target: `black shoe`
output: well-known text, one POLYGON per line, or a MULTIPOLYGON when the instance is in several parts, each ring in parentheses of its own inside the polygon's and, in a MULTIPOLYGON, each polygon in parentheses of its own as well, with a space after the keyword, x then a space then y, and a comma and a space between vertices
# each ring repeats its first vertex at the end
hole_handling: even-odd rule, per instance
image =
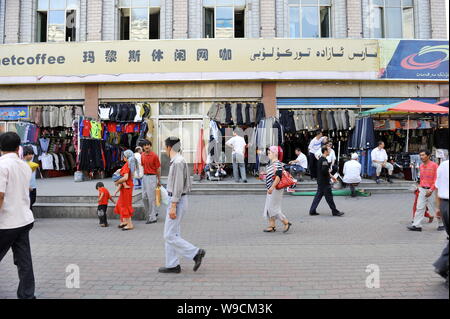
POLYGON ((422 228, 420 227, 412 226, 408 226, 407 229, 411 231, 417 231, 421 232, 422 230, 422 228))
POLYGON ((181 268, 179 264, 178 266, 172 268, 168 268, 164 267, 159 268, 158 272, 163 273, 179 273, 181 272, 181 268))
POLYGON ((443 278, 447 280, 448 280, 448 271, 440 271, 437 269, 433 270, 435 271, 435 273, 439 275, 443 278))
POLYGON ((157 223, 156 219, 155 221, 147 221, 146 224, 152 224, 157 223))
POLYGON ((437 231, 444 231, 445 230, 445 226, 438 226, 437 229, 437 231))
POLYGON ((320 214, 316 212, 309 213, 310 216, 316 216, 320 215, 320 214))
POLYGON ((197 271, 200 266, 202 262, 202 259, 205 257, 206 251, 200 248, 197 254, 193 259, 195 262, 195 264, 193 270, 196 271, 197 271))
POLYGON ((248 181, 246 180, 244 180, 243 183, 248 183, 248 181))
POLYGON ((344 214, 344 212, 335 212, 337 213, 333 213, 332 215, 338 217, 345 215, 344 214))
POLYGON ((387 181, 389 182, 387 183, 393 184, 393 182, 389 177, 387 181))

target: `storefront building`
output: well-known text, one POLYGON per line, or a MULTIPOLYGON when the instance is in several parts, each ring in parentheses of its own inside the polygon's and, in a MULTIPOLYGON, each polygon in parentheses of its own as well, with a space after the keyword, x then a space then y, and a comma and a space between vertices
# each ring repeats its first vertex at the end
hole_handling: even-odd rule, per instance
MULTIPOLYGON (((0 0, 0 131, 16 130, 19 122, 33 122, 40 130, 31 142, 39 143, 40 138, 54 139, 60 153, 75 152, 83 138, 108 142, 127 139, 125 145, 132 146, 142 135, 153 142, 155 151, 162 155, 164 138, 175 134, 184 141, 183 152, 190 163, 194 163, 200 131, 204 128, 205 140, 209 139, 210 111, 215 104, 250 106, 263 105, 265 117, 281 119, 283 111, 293 112, 296 119, 308 112, 355 112, 411 98, 432 104, 448 97, 448 42, 445 29, 444 1, 340 1, 254 1, 176 1, 20 1, 0 0), (113 137, 83 136, 82 128, 70 124, 70 115, 73 121, 80 117, 107 127, 108 122, 121 123, 113 129, 113 137), (109 119, 111 108, 132 104, 137 116, 109 119), (36 123, 35 119, 45 108, 50 113, 58 109, 57 119, 49 118, 50 123, 36 123), (391 18, 400 11, 400 26, 391 18), (63 29, 64 21, 71 21, 63 29)), ((297 127, 286 137, 297 141, 309 138, 319 123, 301 121, 302 128, 297 127)), ((329 129, 333 139, 345 141, 346 131, 352 131, 348 124, 329 129)), ((244 127, 254 127, 257 123, 246 123, 244 110, 244 127)), ((438 125, 448 128, 448 121, 440 120, 438 125)), ((70 158, 60 158, 70 169, 70 158)), ((105 151, 103 162, 108 161, 105 151)))

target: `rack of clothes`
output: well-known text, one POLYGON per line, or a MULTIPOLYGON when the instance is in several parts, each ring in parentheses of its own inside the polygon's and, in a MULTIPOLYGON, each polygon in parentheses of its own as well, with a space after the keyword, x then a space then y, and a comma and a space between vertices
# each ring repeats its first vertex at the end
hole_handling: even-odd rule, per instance
POLYGON ((260 102, 214 102, 211 106, 207 114, 210 119, 222 125, 240 125, 253 126, 260 122, 265 117, 265 113, 264 104, 260 102))
POLYGON ((83 110, 82 106, 76 105, 46 105, 42 106, 36 105, 38 106, 29 106, 29 121, 33 123, 42 128, 49 128, 64 127, 68 128, 72 127, 72 123, 75 118, 83 114, 83 110))
POLYGON ((133 103, 111 102, 99 104, 98 111, 99 118, 103 121, 108 121, 124 123, 125 122, 140 122, 151 115, 151 108, 149 103, 133 103))

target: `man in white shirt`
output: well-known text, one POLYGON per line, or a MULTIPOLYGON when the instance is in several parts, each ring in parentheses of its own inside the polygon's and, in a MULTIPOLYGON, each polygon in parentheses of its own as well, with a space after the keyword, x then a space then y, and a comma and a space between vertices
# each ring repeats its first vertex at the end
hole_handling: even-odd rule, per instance
MULTIPOLYGON (((326 144, 327 147, 329 151, 329 155, 326 157, 329 163, 331 168, 333 168, 336 162, 336 157, 335 152, 333 148, 333 144, 332 141, 328 140, 326 144)), ((322 155, 321 150, 320 150, 315 154, 318 161, 322 155)))
POLYGON ((391 163, 388 163, 388 156, 385 149, 384 150, 385 145, 383 141, 379 141, 378 146, 374 149, 371 151, 372 166, 376 168, 376 183, 379 184, 380 182, 380 176, 382 169, 382 168, 386 168, 388 171, 388 182, 393 184, 392 179, 391 179, 394 167, 391 163))
MULTIPOLYGON (((436 198, 436 215, 440 215, 444 224, 448 236, 449 234, 449 217, 448 213, 449 203, 449 161, 447 160, 442 162, 437 171, 437 177, 435 182, 435 186, 438 190, 436 198)), ((433 264, 435 268, 435 272, 442 276, 446 281, 447 287, 448 285, 449 259, 449 243, 447 238, 447 244, 438 260, 433 264)))
POLYGON ((227 146, 232 148, 232 152, 233 174, 235 182, 239 183, 240 181, 239 176, 239 172, 241 178, 244 183, 247 183, 246 173, 245 160, 245 150, 247 146, 245 139, 237 134, 236 128, 234 128, 233 137, 226 142, 227 146))
POLYGON ((290 161, 285 167, 285 169, 289 169, 292 175, 298 175, 299 177, 299 181, 302 181, 301 176, 307 169, 308 167, 308 163, 306 155, 302 153, 301 149, 296 147, 295 152, 296 156, 297 156, 296 160, 290 161))
POLYGON ((349 185, 351 190, 351 195, 352 197, 356 197, 356 193, 355 186, 357 186, 361 181, 361 165, 358 161, 358 154, 356 153, 352 153, 351 156, 351 160, 346 162, 344 165, 343 170, 344 177, 343 178, 343 182, 349 185))
POLYGON ((17 293, 19 299, 35 299, 35 283, 29 238, 29 232, 33 226, 34 220, 32 212, 30 208, 29 187, 32 173, 31 169, 24 161, 20 160, 18 154, 21 141, 19 136, 15 133, 10 132, 0 135, 0 148, 1 152, 0 163, 0 263, 11 247, 13 254, 14 262, 18 268, 19 282, 17 293))
POLYGON ((317 131, 315 136, 311 141, 308 147, 309 155, 309 163, 308 163, 311 176, 311 180, 317 178, 317 166, 318 160, 315 154, 320 151, 321 153, 322 143, 326 142, 327 138, 328 137, 324 136, 322 131, 317 131))

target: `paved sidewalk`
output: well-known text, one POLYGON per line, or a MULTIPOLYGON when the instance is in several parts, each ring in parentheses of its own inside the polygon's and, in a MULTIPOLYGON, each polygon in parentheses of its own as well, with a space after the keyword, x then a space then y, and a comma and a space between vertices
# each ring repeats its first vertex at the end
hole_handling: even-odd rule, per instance
MULTIPOLYGON (((116 227, 118 221, 114 219, 108 229, 98 228, 97 219, 41 219, 36 222, 31 237, 38 298, 449 298, 448 290, 440 277, 433 272, 432 264, 439 255, 446 241, 446 233, 436 231, 437 224, 425 225, 422 233, 405 230, 410 221, 413 196, 409 194, 375 195, 367 198, 336 197, 337 207, 347 213, 343 218, 332 217, 324 201, 319 208, 320 216, 310 217, 307 213, 312 197, 286 197, 283 204, 285 213, 293 223, 292 232, 284 235, 280 224, 276 233, 262 233, 265 223, 262 216, 265 196, 190 196, 190 210, 182 225, 183 237, 208 251, 204 263, 196 274, 192 271, 193 261, 182 260, 182 274, 159 274, 156 269, 164 263, 163 218, 158 224, 147 225, 140 221, 135 222, 135 231, 123 232, 116 227), (80 267, 80 289, 66 289, 66 268, 71 263, 80 267), (371 263, 380 267, 380 289, 366 289, 366 268, 371 263)), ((10 251, 0 265, 0 298, 14 298, 18 282, 16 269, 10 251)))

